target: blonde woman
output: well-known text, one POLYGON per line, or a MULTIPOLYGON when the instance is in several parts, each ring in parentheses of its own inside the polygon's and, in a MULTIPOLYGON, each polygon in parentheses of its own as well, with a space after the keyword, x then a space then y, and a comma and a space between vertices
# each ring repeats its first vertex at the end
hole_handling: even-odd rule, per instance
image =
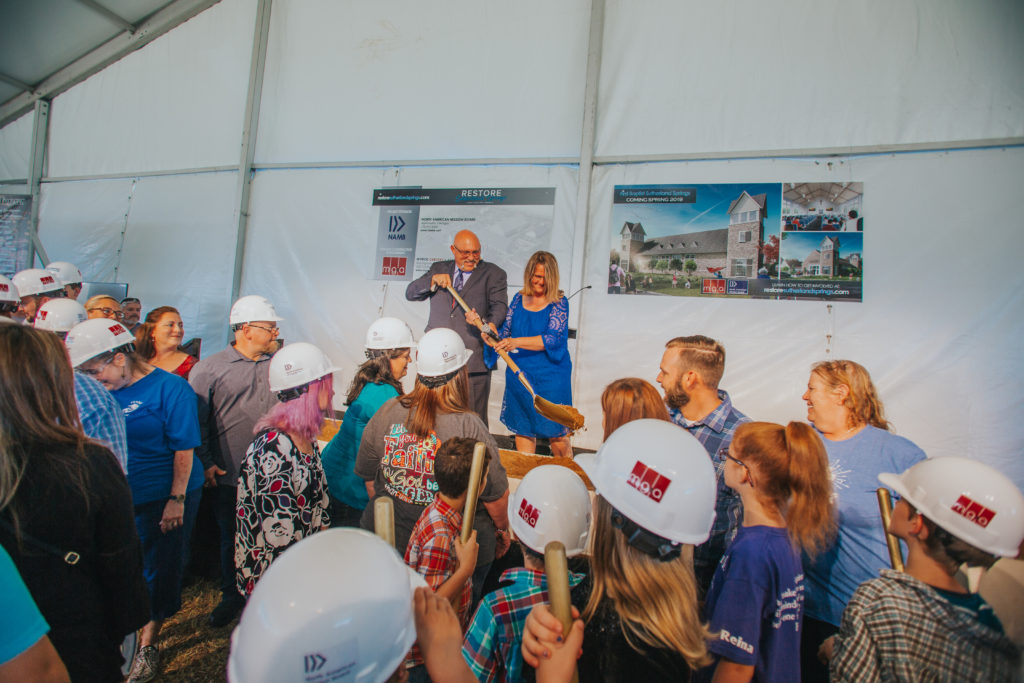
MULTIPOLYGON (((531 256, 524 270, 524 287, 513 298, 500 331, 501 342, 497 342, 483 334, 484 342, 496 349, 514 354, 515 361, 530 381, 537 394, 556 404, 570 405, 572 401, 571 388, 572 363, 568 353, 568 301, 559 288, 558 260, 548 251, 538 251, 531 256)), ((533 397, 508 368, 500 421, 515 434, 516 450, 526 453, 535 453, 537 437, 548 437, 552 455, 565 457, 572 455, 567 428, 537 414, 533 404, 533 397)), ((497 359, 492 353, 485 353, 485 359, 491 367, 497 359)), ((477 324, 471 312, 467 317, 468 323, 477 324)))
POLYGON ((836 541, 813 561, 805 560, 806 598, 801 658, 803 681, 828 681, 828 670, 818 659, 819 646, 838 631, 842 613, 857 587, 865 581, 877 577, 880 570, 890 565, 884 532, 879 520, 876 495, 878 473, 901 472, 925 458, 924 452, 909 440, 891 433, 880 398, 866 369, 852 360, 818 362, 813 366, 803 398, 807 405, 807 418, 821 436, 828 456, 832 479, 832 491, 839 521, 836 541))
POLYGON ((464 437, 485 443, 492 459, 486 479, 481 485, 474 526, 478 533, 479 552, 473 580, 474 593, 478 597, 491 562, 505 553, 509 546, 507 503, 509 494, 507 476, 498 456, 497 445, 478 415, 470 410, 467 365, 472 354, 457 333, 447 328, 436 328, 426 333, 418 344, 415 386, 410 393, 386 401, 369 420, 363 432, 354 468, 355 474, 365 482, 369 501, 361 518, 361 527, 372 531, 374 527, 374 499, 387 496, 394 504, 395 547, 403 553, 408 545, 412 530, 424 509, 433 502, 438 486, 434 476, 434 459, 440 444, 453 437, 464 437))
MULTIPOLYGON (((700 443, 680 427, 660 419, 637 419, 624 424, 608 438, 596 455, 581 455, 577 459, 596 487, 591 553, 592 586, 588 593, 573 591, 573 603, 583 606, 584 635, 578 680, 614 682, 653 681, 689 681, 695 670, 711 662, 706 645, 710 633, 700 621, 692 562, 692 548, 707 539, 713 519, 716 482, 713 467, 700 443)), ((522 651, 525 662, 535 667, 550 655, 561 635, 561 625, 544 605, 538 605, 527 619, 522 651)))

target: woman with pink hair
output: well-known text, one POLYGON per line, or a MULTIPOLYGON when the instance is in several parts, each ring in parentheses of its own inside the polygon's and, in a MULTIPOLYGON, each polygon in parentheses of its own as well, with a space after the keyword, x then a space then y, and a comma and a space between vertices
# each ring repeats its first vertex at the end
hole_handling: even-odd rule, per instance
POLYGON ((267 567, 288 547, 307 536, 330 526, 328 490, 317 441, 327 411, 331 409, 333 396, 333 374, 337 369, 320 349, 311 344, 301 342, 285 346, 270 360, 269 383, 280 402, 258 421, 254 430, 256 437, 248 449, 239 474, 235 544, 236 581, 239 591, 248 596, 267 567))

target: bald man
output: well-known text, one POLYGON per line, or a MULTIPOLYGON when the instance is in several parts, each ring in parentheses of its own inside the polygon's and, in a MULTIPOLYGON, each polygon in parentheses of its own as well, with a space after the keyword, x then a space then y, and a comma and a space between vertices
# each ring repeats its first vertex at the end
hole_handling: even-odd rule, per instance
POLYGON ((491 372, 484 363, 480 333, 476 327, 467 323, 463 311, 446 289, 450 284, 476 313, 485 321, 501 328, 508 308, 507 275, 500 267, 482 260, 480 242, 476 235, 467 229, 456 233, 450 248, 454 259, 434 263, 427 273, 409 284, 406 291, 406 298, 411 301, 430 300, 430 312, 426 330, 443 327, 456 331, 473 354, 468 365, 471 408, 488 424, 487 411, 491 380, 491 372))

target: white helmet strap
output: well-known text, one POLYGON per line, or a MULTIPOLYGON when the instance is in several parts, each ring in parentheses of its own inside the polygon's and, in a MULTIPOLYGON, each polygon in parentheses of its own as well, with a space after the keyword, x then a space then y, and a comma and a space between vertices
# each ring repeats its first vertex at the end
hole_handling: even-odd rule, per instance
POLYGON ((661 562, 671 561, 679 557, 682 550, 682 543, 674 543, 667 539, 641 527, 618 510, 612 506, 611 521, 613 528, 620 530, 624 535, 628 544, 637 550, 661 562))

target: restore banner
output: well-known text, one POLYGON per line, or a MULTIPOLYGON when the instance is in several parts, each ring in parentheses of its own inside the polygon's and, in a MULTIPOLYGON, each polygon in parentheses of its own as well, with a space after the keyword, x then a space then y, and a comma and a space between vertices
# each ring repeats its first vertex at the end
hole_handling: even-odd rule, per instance
POLYGON ((32 199, 30 195, 0 195, 0 273, 9 277, 21 270, 28 268, 31 239, 30 230, 32 199))
POLYGON ((451 258, 450 246, 454 233, 467 228, 477 234, 483 247, 484 258, 488 260, 488 248, 504 262, 525 263, 540 243, 546 245, 552 232, 555 188, 485 188, 477 187, 432 189, 413 187, 375 189, 372 204, 379 207, 377 246, 373 278, 380 280, 411 280, 426 273, 434 262, 451 258))
POLYGON ((608 294, 641 294, 700 297, 862 301, 863 280, 863 182, 828 183, 785 183, 673 184, 614 186, 608 279, 608 294))

